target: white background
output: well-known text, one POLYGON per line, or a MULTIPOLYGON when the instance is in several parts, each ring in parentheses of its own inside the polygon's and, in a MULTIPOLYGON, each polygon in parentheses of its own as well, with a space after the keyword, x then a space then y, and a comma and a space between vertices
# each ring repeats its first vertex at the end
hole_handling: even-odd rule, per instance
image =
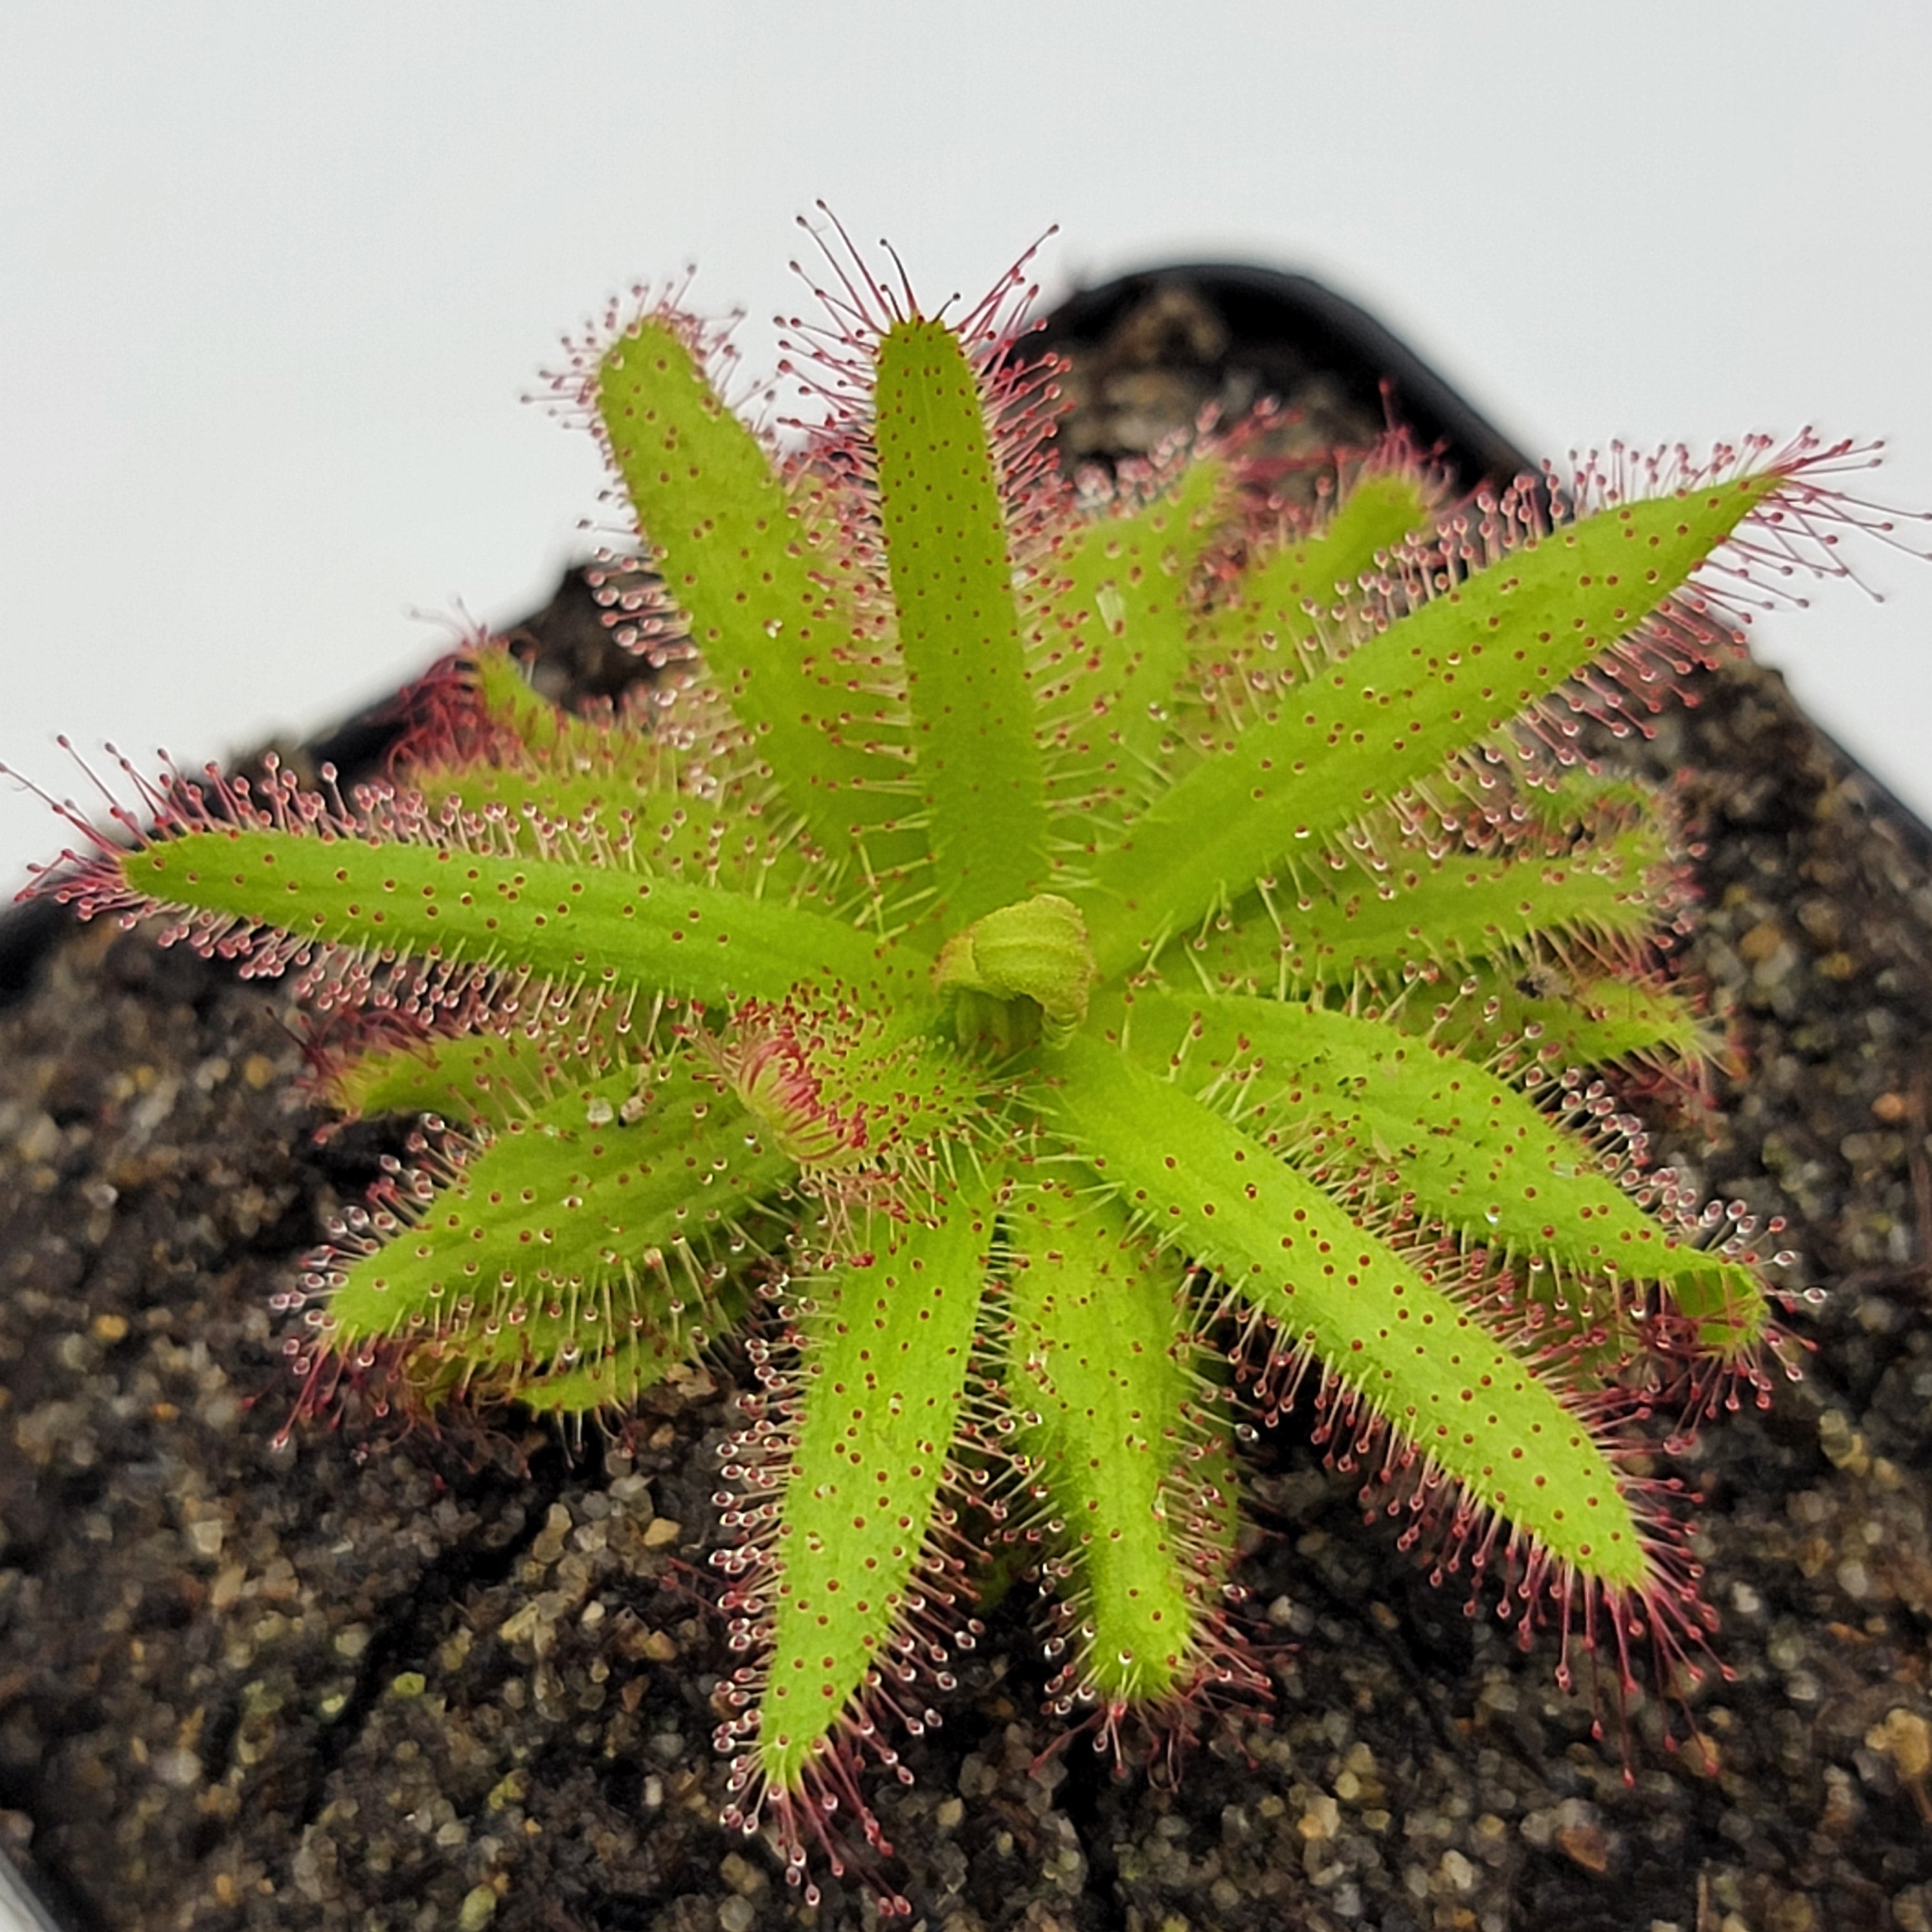
MULTIPOLYGON (((79 4, 6 9, 0 45, 0 755, 63 792, 78 787, 52 734, 199 760, 324 725, 421 668, 447 636, 412 610, 512 620, 543 602, 602 486, 593 447, 520 401, 562 332, 618 289, 699 263, 696 304, 750 312, 740 338, 754 369, 772 358, 772 310, 798 307, 793 216, 825 196, 864 241, 890 236, 928 302, 981 290, 1048 223, 1048 296, 1136 265, 1216 256, 1310 269, 1373 309, 1530 449, 1820 427, 1891 438, 1896 460, 1874 487, 1892 502, 1932 506, 1932 143, 1924 132, 1932 8, 1618 0, 1616 6, 1192 4, 79 4)), ((1786 668, 1812 714, 1923 812, 1932 815, 1932 568, 1877 551, 1863 560, 1882 606, 1842 585, 1760 627, 1760 654, 1786 668)), ((0 780, 0 890, 64 839, 39 803, 0 780)))

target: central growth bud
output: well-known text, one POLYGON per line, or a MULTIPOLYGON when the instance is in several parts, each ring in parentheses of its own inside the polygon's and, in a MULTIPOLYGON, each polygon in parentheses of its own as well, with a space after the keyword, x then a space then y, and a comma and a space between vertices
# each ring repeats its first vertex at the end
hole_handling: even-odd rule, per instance
POLYGON ((988 1046, 1002 1057, 1044 1040, 1054 1045, 1067 1039, 1086 1018, 1090 991, 1100 974, 1082 916, 1071 901, 1044 893, 997 909, 948 938, 933 967, 935 989, 952 1000, 956 1033, 962 1047, 988 1046))

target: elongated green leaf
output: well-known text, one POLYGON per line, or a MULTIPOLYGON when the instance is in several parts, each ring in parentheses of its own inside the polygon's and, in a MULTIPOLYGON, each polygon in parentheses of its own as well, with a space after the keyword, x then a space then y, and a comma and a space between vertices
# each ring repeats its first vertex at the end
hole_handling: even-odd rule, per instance
POLYGON ((734 810, 669 790, 630 796, 611 773, 590 765, 560 771, 531 764, 471 766, 454 778, 425 774, 422 790, 434 805, 454 798, 472 813, 496 808, 520 854, 540 857, 560 836, 595 842, 618 866, 782 902, 802 884, 809 869, 782 819, 775 825, 741 808, 734 810))
POLYGON ((1600 1066, 1642 1058, 1687 1071, 1714 1054, 1714 1035, 1693 1003, 1672 986, 1582 970, 1568 971, 1521 961, 1473 965, 1438 995, 1424 987, 1416 998, 1393 1002, 1389 1022, 1406 1033, 1428 1038, 1508 1077, 1538 1064, 1550 1071, 1600 1066))
POLYGON ((1507 1082, 1452 1054, 1393 1035, 1385 1025, 1305 1005, 1228 995, 1200 1001, 1149 991, 1132 1004, 1136 1053, 1165 1066, 1186 1044, 1185 1081, 1198 1090, 1216 1078, 1259 1074, 1243 1125, 1262 1142, 1320 1124, 1329 1134, 1326 1160, 1346 1182, 1370 1168, 1392 1163, 1402 1193, 1426 1215, 1521 1257, 1539 1256, 1580 1276, 1666 1284, 1682 1312, 1696 1323, 1700 1348, 1729 1358, 1749 1348, 1766 1328, 1768 1306, 1753 1270, 1677 1240, 1605 1175, 1597 1149, 1543 1112, 1507 1082))
POLYGON ((1268 874, 1282 857, 1327 838, 1516 718, 1609 648, 1657 608, 1780 483, 1772 472, 1738 478, 1681 496, 1610 508, 1529 544, 1408 614, 1307 683, 1282 693, 1271 717, 1243 730, 1228 751, 1190 771, 1127 829, 1118 847, 1097 860, 1088 923, 1102 972, 1112 974, 1268 874))
MULTIPOLYGON (((1418 478, 1401 470, 1382 470, 1358 478, 1318 535, 1274 550, 1241 580, 1236 598, 1219 607, 1202 621, 1195 640, 1195 655, 1204 658, 1217 652, 1280 651, 1315 638, 1320 624, 1309 608, 1325 613, 1339 596, 1350 602, 1358 595, 1358 580, 1383 555, 1411 537, 1426 532, 1432 524, 1431 505, 1418 478)), ((1283 669, 1292 668, 1293 658, 1283 657, 1283 669)))
POLYGON ((1056 804, 1098 808, 1105 800, 1136 796, 1172 724, 1173 698, 1188 665, 1192 634, 1198 621, 1192 598, 1194 576, 1215 531, 1214 511, 1226 473, 1220 461, 1204 458, 1188 465, 1170 493, 1125 516, 1101 518, 1083 526, 1046 568, 1058 584, 1030 613, 1036 654, 1035 734, 1046 759, 1047 794, 1056 804))
POLYGON ((601 1353, 584 1352, 572 1365, 530 1374, 515 1384, 515 1401, 536 1415, 573 1418, 626 1410, 646 1391, 668 1380, 676 1383, 678 1372, 710 1342, 730 1332, 745 1318, 751 1302, 740 1281, 728 1278, 700 1299, 688 1285, 676 1289, 680 1299, 672 1320, 661 1329, 644 1322, 601 1353))
POLYGON ((842 856, 862 842, 872 871, 883 878, 918 862, 925 848, 916 832, 888 830, 912 805, 904 791, 903 736, 871 649, 858 646, 850 606, 828 581, 836 560, 815 551, 761 445, 718 399, 679 331, 662 317, 646 317, 610 347, 598 374, 597 400, 614 459, 672 595, 691 619, 692 638, 733 711, 752 731, 758 752, 827 851, 842 856))
MULTIPOLYGON (((476 652, 470 670, 478 712, 492 734, 501 734, 545 770, 562 776, 574 768, 598 772, 616 792, 634 794, 676 790, 676 755, 671 741, 642 728, 632 718, 602 722, 574 715, 538 693, 507 646, 494 644, 476 652)), ((468 776, 468 770, 461 763, 444 768, 446 778, 468 776)))
POLYGON ((1646 822, 1562 851, 1534 850, 1505 856, 1402 852, 1396 864, 1321 872, 1300 889, 1279 891, 1274 914, 1252 903, 1231 928, 1191 935, 1169 946, 1163 962, 1186 961, 1213 982, 1233 990, 1275 991, 1285 994, 1325 984, 1348 984, 1357 971, 1393 984, 1406 966, 1463 961, 1514 950, 1542 936, 1636 941, 1654 928, 1658 908, 1652 882, 1665 855, 1655 824, 1646 822))
MULTIPOLYGON (((667 1082, 632 1067, 562 1090, 524 1118, 512 1120, 383 1247, 351 1263, 326 1305, 331 1346, 346 1357, 370 1342, 399 1342, 421 1357, 408 1371, 418 1382, 447 1378, 498 1394, 518 1394, 533 1378, 568 1376, 596 1402, 626 1400, 691 1351, 714 1296, 704 1255, 796 1171, 790 1159, 761 1148, 748 1118, 707 1080, 686 1071, 667 1082)), ((568 1390, 554 1385, 550 1407, 568 1390)))
POLYGON ((946 924, 955 928, 1040 890, 1047 874, 1046 814, 1040 758, 1034 739, 1004 519, 977 380, 957 335, 942 323, 916 318, 892 326, 879 343, 874 422, 879 502, 912 716, 912 741, 946 924))
POLYGON ((935 1513, 961 1414, 975 1324, 993 1242, 993 1196, 982 1180, 964 1185, 936 1222, 884 1222, 875 1250, 839 1268, 818 1291, 802 1324, 800 1402, 790 1468, 771 1558, 771 1645, 755 1750, 764 1780, 778 1791, 796 1792, 836 1728, 851 1718, 872 1676, 888 1668, 918 1566, 928 1552, 935 1513))
POLYGON ((1226 1479, 1225 1432, 1202 1409, 1200 1382, 1191 1362, 1190 1300, 1174 1259, 1149 1251, 1117 1202, 1076 1204, 1050 1190, 1022 1195, 1008 1214, 1016 1264, 1009 1302, 1005 1384, 1015 1408, 1040 1418, 1018 1439, 1062 1529, 1058 1537, 1081 1653, 1076 1667, 1088 1693, 1107 1704, 1156 1704, 1188 1690, 1202 1660, 1203 1629, 1233 1556, 1234 1514, 1220 1484, 1226 1479))
POLYGON ((1100 1043, 1082 1036, 1053 1056, 1064 1077, 1053 1112, 1059 1124, 1124 1204, 1176 1247, 1215 1268, 1232 1289, 1354 1389, 1376 1414, 1425 1450, 1482 1506, 1498 1512, 1587 1578, 1612 1589, 1641 1590, 1649 1571, 1643 1536, 1602 1448, 1533 1369, 1315 1186, 1238 1128, 1172 1084, 1142 1071, 1100 1043))
POLYGON ((697 884, 590 868, 557 860, 502 857, 455 849, 254 830, 191 832, 127 854, 121 865, 127 884, 164 904, 284 928, 302 938, 425 957, 479 958, 560 980, 708 999, 780 995, 798 980, 816 976, 879 985, 897 970, 916 986, 920 969, 910 962, 896 965, 895 950, 820 914, 697 884))
POLYGON ((727 744, 709 743, 691 714, 700 707, 692 689, 681 693, 678 732, 657 736, 632 718, 602 722, 571 716, 533 691, 506 649, 494 646, 478 652, 472 666, 481 755, 470 745, 430 746, 406 768, 410 782, 436 809, 454 800, 473 815, 488 812, 524 856, 542 856, 560 831, 594 841, 610 854, 613 864, 752 893, 782 897, 798 882, 805 868, 794 836, 798 822, 782 806, 761 811, 757 788, 732 772, 735 755, 727 744), (702 775, 704 797, 680 788, 686 777, 702 775))
POLYGON ((350 1115, 405 1112, 435 1113, 454 1125, 477 1123, 493 1130, 524 1118, 560 1088, 607 1074, 619 1059, 633 1070, 627 1077, 640 1080, 635 1051, 626 1051, 618 1039, 614 1015, 572 1036, 546 1034, 538 1040, 517 1030, 430 1040, 362 1054, 333 1076, 328 1085, 331 1100, 350 1115))

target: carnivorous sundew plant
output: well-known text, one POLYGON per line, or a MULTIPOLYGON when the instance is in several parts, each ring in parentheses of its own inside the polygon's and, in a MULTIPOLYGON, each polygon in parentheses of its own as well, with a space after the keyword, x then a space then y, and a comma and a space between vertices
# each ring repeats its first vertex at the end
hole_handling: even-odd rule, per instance
POLYGON ((1646 1652, 1667 1685, 1695 1671, 1708 1628, 1679 1489, 1636 1457, 1768 1386, 1779 1348, 1749 1216, 1689 1199, 1622 1108, 1615 1070, 1692 1078, 1708 1038, 1659 952, 1683 911, 1666 813, 1638 787, 1592 775, 1574 751, 1582 717, 1640 721, 1694 664, 1730 646, 1731 606, 1874 519, 1832 485, 1868 452, 1798 441, 1604 463, 1458 502, 1397 439, 1354 457, 1313 519, 1283 509, 1238 424, 1117 478, 1064 483, 1049 462, 1052 370, 1012 354, 1024 266, 969 314, 934 314, 841 252, 825 316, 791 351, 819 419, 784 448, 720 399, 721 338, 670 300, 574 344, 556 393, 596 429, 634 512, 653 587, 624 559, 614 619, 659 674, 616 715, 571 716, 537 697, 502 643, 478 640, 420 685, 390 777, 356 791, 168 770, 41 887, 91 913, 163 914, 169 935, 298 982, 334 1106, 420 1114, 411 1153, 285 1294, 304 1409, 356 1390, 418 1414, 461 1400, 607 1419, 737 1330, 756 1384, 728 1462, 724 1605, 742 1667, 721 1691, 733 1822, 772 1833, 796 1878, 887 1852, 863 1779, 934 1717, 991 1543, 1035 1564, 1054 1596, 1053 1708, 1123 1756, 1267 1690, 1232 1590, 1243 1423, 1304 1400, 1374 1518, 1522 1633, 1546 1622, 1629 1684, 1646 1652))

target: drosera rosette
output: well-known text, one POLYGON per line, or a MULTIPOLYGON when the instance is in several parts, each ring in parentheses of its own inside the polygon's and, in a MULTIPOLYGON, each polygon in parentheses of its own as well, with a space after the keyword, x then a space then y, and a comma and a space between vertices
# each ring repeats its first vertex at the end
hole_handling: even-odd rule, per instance
POLYGON ((1646 1168, 1616 1070, 1693 1078, 1706 1027, 1660 953, 1682 914, 1666 811, 1578 760, 1580 718, 1642 719, 1690 667, 1731 648, 1736 603, 1794 570, 1836 572, 1838 536, 1882 522, 1838 488, 1868 452, 1813 441, 1598 468, 1459 504, 1398 444, 1345 460, 1332 503, 1311 521, 1269 499, 1239 426, 1113 482, 1064 484, 1048 464, 1052 370, 1016 352, 1024 266, 956 322, 872 275, 848 247, 797 362, 823 416, 786 452, 720 398, 714 334, 667 302, 577 344, 557 390, 602 438, 658 585, 620 560, 626 635, 663 664, 650 700, 593 718, 540 700, 503 644, 480 640, 429 680, 391 777, 356 794, 170 773, 40 889, 268 971, 288 969, 327 1029, 330 1092, 343 1109, 421 1114, 414 1150, 287 1295, 306 1406, 345 1384, 420 1409, 462 1398, 608 1421, 740 1328, 754 1382, 728 1468, 724 1605, 742 1666, 722 1691, 732 1822, 772 1834, 795 1880, 888 1854, 865 1778, 938 1714, 989 1538, 1031 1552, 1059 1600, 1054 1707, 1122 1760, 1268 1688, 1233 1604, 1241 1420, 1309 1398, 1334 1458, 1361 1472, 1369 1513, 1531 1635, 1551 1622, 1630 1687, 1644 1652, 1682 1690, 1709 1630, 1678 1485, 1631 1463, 1768 1382, 1778 1347, 1751 1226, 1646 1168))

